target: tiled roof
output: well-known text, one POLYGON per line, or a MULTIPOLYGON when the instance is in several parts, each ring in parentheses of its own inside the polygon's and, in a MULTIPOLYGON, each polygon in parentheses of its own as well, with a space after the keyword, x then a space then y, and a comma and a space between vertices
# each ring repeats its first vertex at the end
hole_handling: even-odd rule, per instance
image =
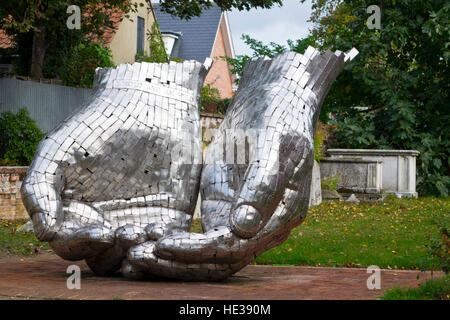
POLYGON ((15 45, 11 37, 9 35, 8 36, 4 30, 0 29, 0 49, 7 49, 15 45))
MULTIPOLYGON (((110 16, 110 20, 113 24, 113 28, 104 28, 103 34, 100 41, 103 47, 109 47, 111 43, 115 33, 119 26, 124 14, 122 11, 118 10, 107 10, 107 14, 110 16)), ((94 36, 88 37, 93 41, 99 41, 99 37, 96 35, 92 35, 94 36)))
POLYGON ((203 11, 201 17, 195 17, 187 21, 174 17, 167 13, 163 12, 158 4, 152 4, 161 32, 181 33, 181 38, 178 39, 172 51, 171 57, 181 58, 185 60, 192 59, 203 62, 206 57, 210 57, 219 25, 222 13, 221 9, 217 6, 213 6, 209 9, 203 11))

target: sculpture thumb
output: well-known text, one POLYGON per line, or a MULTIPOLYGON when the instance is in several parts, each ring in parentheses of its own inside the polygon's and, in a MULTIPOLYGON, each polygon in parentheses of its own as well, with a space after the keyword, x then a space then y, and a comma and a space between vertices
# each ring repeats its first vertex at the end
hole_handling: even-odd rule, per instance
MULTIPOLYGON (((321 54, 318 50, 310 46, 303 55, 291 52, 284 53, 274 59, 262 58, 249 61, 244 69, 240 91, 244 90, 247 100, 251 102, 251 94, 255 95, 254 87, 256 82, 258 87, 270 87, 277 84, 283 88, 285 82, 290 83, 275 98, 267 96, 267 110, 280 110, 279 114, 286 113, 289 109, 303 120, 303 129, 297 132, 282 132, 278 142, 273 141, 272 147, 265 152, 257 153, 263 145, 257 144, 261 139, 254 139, 251 147, 257 156, 249 165, 230 217, 231 230, 237 235, 243 238, 250 238, 256 235, 268 222, 281 201, 283 192, 295 173, 302 166, 310 166, 309 160, 305 162, 301 159, 310 159, 309 155, 312 151, 313 137, 323 101, 332 84, 347 63, 357 55, 358 51, 353 49, 346 53, 327 51, 321 54), (273 170, 274 164, 279 164, 275 170, 273 170), (293 61, 287 64, 283 61, 293 61)), ((284 119, 273 117, 277 121, 267 123, 266 132, 270 132, 270 127, 285 126, 284 119)), ((231 105, 231 110, 238 114, 238 109, 248 107, 245 102, 241 104, 231 105)), ((268 136, 263 131, 259 135, 268 136)), ((235 95, 240 98, 241 91, 235 95)))
POLYGON ((62 206, 61 195, 64 178, 56 162, 48 160, 45 156, 56 152, 51 147, 50 141, 44 138, 41 142, 39 146, 34 159, 28 170, 21 187, 22 201, 29 215, 32 220, 36 236, 41 241, 51 241, 56 233, 62 221, 62 206))

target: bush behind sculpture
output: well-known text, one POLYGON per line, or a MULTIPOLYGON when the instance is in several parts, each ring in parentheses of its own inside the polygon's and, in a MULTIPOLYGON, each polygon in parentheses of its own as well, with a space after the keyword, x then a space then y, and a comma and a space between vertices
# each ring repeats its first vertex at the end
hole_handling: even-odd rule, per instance
POLYGON ((21 109, 15 114, 8 111, 0 114, 0 165, 17 165, 26 166, 30 164, 36 151, 39 142, 45 134, 38 128, 26 109, 21 109))
POLYGON ((82 42, 77 45, 70 56, 65 63, 65 67, 61 77, 65 85, 69 86, 91 88, 93 83, 96 67, 113 67, 112 54, 110 49, 102 46, 101 44, 93 42, 82 42))

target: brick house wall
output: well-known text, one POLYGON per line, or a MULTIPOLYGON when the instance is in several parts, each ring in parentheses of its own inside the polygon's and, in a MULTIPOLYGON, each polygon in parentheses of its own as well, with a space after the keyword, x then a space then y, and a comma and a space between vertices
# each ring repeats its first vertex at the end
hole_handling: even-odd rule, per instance
POLYGON ((28 218, 28 215, 22 203, 20 192, 20 188, 28 167, 0 167, 0 219, 14 220, 28 218))
POLYGON ((205 80, 205 84, 210 84, 213 88, 217 88, 220 92, 221 98, 232 98, 234 94, 232 85, 234 80, 230 72, 229 64, 224 60, 217 57, 224 56, 232 56, 230 45, 230 39, 228 39, 228 33, 226 21, 222 18, 217 34, 211 56, 214 61, 213 65, 207 76, 205 80))

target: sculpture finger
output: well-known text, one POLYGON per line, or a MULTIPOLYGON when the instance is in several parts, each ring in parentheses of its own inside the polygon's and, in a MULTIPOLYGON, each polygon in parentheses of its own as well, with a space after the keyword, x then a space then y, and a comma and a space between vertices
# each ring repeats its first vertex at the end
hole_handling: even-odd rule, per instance
MULTIPOLYGON (((221 264, 232 263, 232 264, 244 261, 250 262, 263 252, 284 242, 290 233, 290 230, 302 222, 306 216, 308 200, 308 193, 306 188, 300 188, 300 191, 287 188, 284 193, 282 199, 267 223, 255 236, 249 239, 243 239, 239 237, 227 227, 216 227, 202 234, 188 233, 182 233, 168 237, 163 238, 156 243, 155 250, 155 255, 159 258, 186 263, 216 263, 221 264)), ((304 185, 308 183, 308 175, 301 179, 304 185)), ((301 172, 308 172, 306 169, 301 172)))
POLYGON ((257 244, 256 240, 250 239, 242 239, 237 236, 227 227, 218 227, 203 234, 193 233, 181 233, 160 239, 156 244, 155 251, 156 256, 168 260, 192 263, 217 263, 221 264, 234 263, 244 260, 248 257, 252 257, 257 244))
POLYGON ((168 223, 164 224, 160 223, 154 223, 146 226, 144 230, 145 233, 148 240, 151 240, 156 241, 165 236, 178 233, 181 232, 185 232, 185 226, 178 221, 175 223, 168 223))
POLYGON ((222 226, 229 226, 229 218, 232 206, 232 202, 223 200, 214 200, 202 199, 201 208, 201 220, 203 231, 207 232, 215 228, 222 226))
POLYGON ((119 245, 115 245, 112 247, 108 248, 100 253, 93 256, 85 259, 86 263, 89 267, 96 275, 105 276, 110 276, 117 272, 121 267, 123 261, 126 256, 126 251, 119 245))
POLYGON ((151 277, 158 277, 179 279, 187 281, 217 281, 224 280, 232 274, 246 265, 248 261, 241 261, 235 264, 201 263, 185 263, 161 258, 155 255, 155 242, 147 242, 131 248, 127 255, 127 259, 123 261, 122 269, 123 275, 128 278, 137 279, 141 279, 151 277))
MULTIPOLYGON (((290 233, 290 230, 299 224, 305 219, 306 215, 308 200, 308 192, 305 194, 306 187, 298 191, 286 188, 282 199, 267 223, 256 235, 248 239, 241 238, 231 231, 229 227, 216 227, 207 231, 203 234, 189 233, 181 233, 168 237, 163 238, 156 243, 155 255, 159 258, 186 263, 217 263, 221 264, 232 263, 237 263, 240 261, 246 261, 250 262, 263 252, 284 242, 290 233)), ((308 176, 301 180, 307 185, 308 176)))
POLYGON ((101 253, 107 249, 113 247, 114 243, 114 231, 103 226, 97 226, 93 225, 78 229, 66 229, 62 232, 58 232, 50 243, 51 246, 55 253, 64 259, 70 260, 72 261, 84 259, 92 257, 101 253))
POLYGON ((118 270, 119 270, 129 248, 137 244, 145 242, 147 239, 144 229, 133 225, 126 225, 115 230, 114 246, 92 257, 86 259, 86 262, 92 271, 98 275, 106 276, 113 275, 118 270))

